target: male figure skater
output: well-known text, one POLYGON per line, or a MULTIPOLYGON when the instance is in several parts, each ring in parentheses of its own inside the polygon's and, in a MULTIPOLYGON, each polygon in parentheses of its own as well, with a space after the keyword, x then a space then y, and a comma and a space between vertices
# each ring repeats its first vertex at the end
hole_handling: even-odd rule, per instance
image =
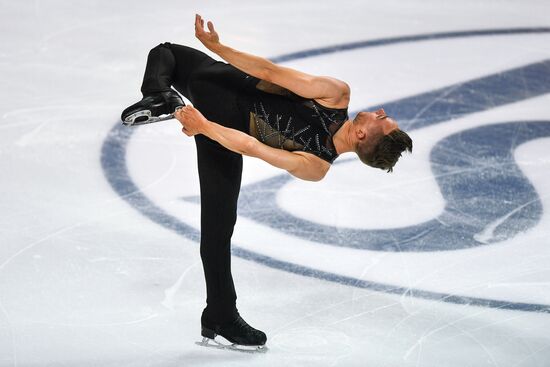
POLYGON ((275 64, 266 59, 235 50, 222 44, 212 22, 208 22, 208 32, 204 28, 204 21, 199 14, 195 16, 195 34, 202 44, 229 63, 220 62, 195 49, 166 42, 152 49, 149 53, 142 87, 143 99, 123 111, 121 118, 126 125, 145 123, 164 114, 173 114, 183 125, 182 131, 188 136, 194 136, 197 152, 201 202, 201 232, 200 251, 207 287, 207 305, 202 314, 201 320, 203 343, 219 334, 237 346, 262 347, 267 340, 264 333, 248 325, 239 314, 236 307, 236 294, 231 272, 230 242, 237 216, 237 202, 240 189, 243 154, 261 159, 301 179, 312 181, 321 180, 339 155, 345 152, 355 152, 363 163, 390 172, 403 151, 412 151, 412 141, 382 109, 375 112, 361 112, 352 120, 348 118, 347 108, 350 100, 350 87, 342 81, 326 76, 315 76, 275 64), (172 87, 193 103, 194 107, 186 105, 172 87))

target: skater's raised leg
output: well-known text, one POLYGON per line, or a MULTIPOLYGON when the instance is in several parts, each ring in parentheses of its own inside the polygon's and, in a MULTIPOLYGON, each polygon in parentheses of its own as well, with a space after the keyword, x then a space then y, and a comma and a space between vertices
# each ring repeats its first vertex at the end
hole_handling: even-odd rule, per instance
POLYGON ((174 78, 176 66, 175 58, 167 43, 156 46, 150 51, 148 57, 141 90, 143 96, 142 100, 130 106, 123 111, 121 115, 121 119, 125 125, 136 125, 160 121, 167 119, 172 118, 171 114, 178 108, 185 105, 178 93, 171 88, 174 78), (160 118, 163 115, 169 115, 164 118, 160 118))

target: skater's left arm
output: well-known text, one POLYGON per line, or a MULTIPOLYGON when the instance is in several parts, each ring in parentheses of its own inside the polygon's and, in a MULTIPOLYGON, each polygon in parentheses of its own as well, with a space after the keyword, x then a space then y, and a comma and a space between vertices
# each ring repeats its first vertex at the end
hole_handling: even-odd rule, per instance
POLYGON ((204 21, 201 16, 197 14, 195 20, 195 35, 206 47, 240 70, 259 79, 267 81, 289 90, 294 93, 305 98, 318 99, 323 100, 334 106, 345 107, 348 105, 350 97, 350 88, 347 83, 332 77, 311 75, 291 68, 276 64, 267 59, 240 51, 227 46, 220 43, 219 36, 215 30, 213 24, 209 21, 207 25, 209 32, 204 30, 204 21))
POLYGON ((180 121, 183 126, 182 131, 188 136, 192 136, 198 134, 202 134, 211 139, 216 141, 228 149, 240 154, 259 158, 276 167, 286 170, 295 177, 305 180, 312 181, 318 181, 322 179, 330 167, 330 164, 320 158, 309 153, 298 151, 292 152, 281 149, 274 148, 262 143, 252 136, 238 130, 226 127, 215 122, 207 120, 198 110, 191 106, 186 106, 175 112, 175 117, 180 121))

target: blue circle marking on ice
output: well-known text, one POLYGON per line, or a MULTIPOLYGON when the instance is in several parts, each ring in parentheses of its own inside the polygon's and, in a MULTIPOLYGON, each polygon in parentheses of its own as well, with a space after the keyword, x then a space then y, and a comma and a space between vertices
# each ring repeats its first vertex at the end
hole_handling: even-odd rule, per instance
MULTIPOLYGON (((306 221, 280 209, 274 200, 276 191, 291 178, 287 175, 279 175, 247 186, 239 198, 239 214, 297 237, 307 233, 308 240, 340 246, 388 251, 434 251, 451 250, 500 241, 536 224, 542 213, 541 201, 533 188, 514 162, 512 155, 513 148, 522 143, 537 138, 550 135, 550 121, 523 121, 487 125, 463 131, 445 138, 434 147, 430 157, 432 168, 447 202, 445 210, 440 217, 449 216, 451 227, 443 226, 435 219, 418 225, 388 230, 362 230, 332 227, 306 221), (451 144, 455 150, 459 144, 471 156, 473 151, 478 157, 474 160, 465 160, 445 152, 451 144), (262 211, 253 210, 259 204, 253 195, 246 195, 260 188, 265 192, 271 192, 272 198, 262 196, 262 211), (483 205, 468 199, 471 185, 482 190, 483 205), (487 160, 494 160, 508 165, 505 175, 497 175, 487 160), (445 176, 458 168, 463 172, 466 167, 476 167, 465 174, 455 174, 452 180, 445 176), (464 211, 474 216, 474 220, 455 215, 464 211), (490 233, 480 238, 479 234, 488 226, 492 226, 490 233), (514 192, 504 205, 502 197, 507 192, 514 192), (493 178, 485 182, 480 176, 493 178)), ((383 104, 399 122, 403 129, 410 130, 435 124, 472 113, 523 100, 550 92, 550 59, 503 72, 383 104)), ((119 195, 149 219, 193 241, 200 241, 200 232, 164 211, 143 194, 130 177, 126 163, 126 148, 134 130, 117 125, 110 132, 102 146, 101 163, 108 182, 119 195)), ((271 267, 302 275, 386 293, 403 294, 426 299, 503 309, 550 313, 550 305, 513 302, 454 295, 367 281, 315 269, 279 260, 233 245, 232 254, 271 267)), ((354 49, 428 40, 499 35, 550 33, 550 28, 523 28, 516 29, 483 30, 417 35, 359 42, 305 51, 281 56, 271 60, 281 62, 354 49)), ((199 197, 189 197, 185 200, 198 202, 199 197)))
MULTIPOLYGON (((407 227, 375 230, 337 227, 313 222, 296 216, 278 206, 276 200, 277 192, 293 178, 286 175, 277 176, 244 186, 239 197, 239 215, 290 235, 318 243, 337 246, 380 251, 411 252, 454 250, 502 241, 530 228, 537 223, 542 213, 542 207, 537 193, 516 164, 512 155, 515 147, 530 140, 550 135, 550 122, 511 122, 483 126, 460 132, 440 140, 432 150, 430 158, 432 170, 447 204, 441 215, 424 223, 407 227), (479 236, 486 228, 499 221, 492 236, 479 236), (472 196, 473 186, 477 192, 472 196)), ((200 202, 200 198, 195 196, 183 198, 188 201, 200 202)))

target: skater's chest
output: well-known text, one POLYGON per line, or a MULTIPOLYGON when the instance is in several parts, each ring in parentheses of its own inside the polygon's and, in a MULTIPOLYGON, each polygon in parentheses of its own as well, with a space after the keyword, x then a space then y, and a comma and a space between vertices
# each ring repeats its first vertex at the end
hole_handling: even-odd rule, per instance
POLYGON ((269 96, 269 98, 258 98, 250 103, 248 124, 249 128, 249 133, 263 143, 273 147, 291 151, 299 150, 311 153, 331 163, 338 157, 333 141, 333 136, 348 118, 347 109, 329 109, 322 106, 313 100, 307 99, 291 100, 287 98, 269 96))

